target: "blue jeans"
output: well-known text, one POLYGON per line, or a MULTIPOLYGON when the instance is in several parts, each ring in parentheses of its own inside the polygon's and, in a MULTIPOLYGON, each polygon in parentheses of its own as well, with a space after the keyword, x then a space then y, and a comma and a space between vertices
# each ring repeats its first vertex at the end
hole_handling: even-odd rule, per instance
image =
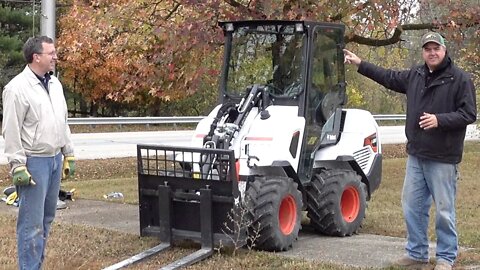
POLYGON ((28 157, 26 166, 36 184, 37 185, 17 186, 17 190, 19 197, 19 209, 17 223, 17 246, 19 269, 40 269, 44 258, 44 252, 51 224, 55 216, 56 210, 56 206, 59 194, 62 165, 62 156, 60 153, 53 157, 28 157))
POLYGON ((408 233, 407 238, 406 250, 408 255, 412 258, 421 261, 428 261, 428 234, 429 212, 433 199, 436 209, 435 217, 436 215, 435 227, 437 240, 436 253, 437 262, 444 261, 452 265, 455 261, 458 251, 458 239, 456 229, 455 200, 456 196, 457 170, 457 164, 442 163, 409 155, 407 160, 406 173, 402 195, 402 205, 408 233))

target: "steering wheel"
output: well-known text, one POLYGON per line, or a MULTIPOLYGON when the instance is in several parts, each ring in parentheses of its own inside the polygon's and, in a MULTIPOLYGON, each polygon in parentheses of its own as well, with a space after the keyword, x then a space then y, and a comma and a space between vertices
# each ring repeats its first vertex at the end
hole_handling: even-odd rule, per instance
POLYGON ((272 83, 265 84, 266 88, 272 89, 268 92, 271 94, 276 95, 282 95, 284 94, 284 90, 277 87, 272 83))
POLYGON ((303 89, 302 86, 303 85, 299 82, 296 81, 292 83, 285 88, 284 95, 290 97, 294 97, 300 93, 303 89))

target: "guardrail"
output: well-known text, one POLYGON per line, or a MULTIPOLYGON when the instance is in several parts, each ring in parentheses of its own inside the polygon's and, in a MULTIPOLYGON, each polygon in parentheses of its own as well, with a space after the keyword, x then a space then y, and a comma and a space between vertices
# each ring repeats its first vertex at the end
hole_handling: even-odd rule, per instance
MULTIPOLYGON (((141 124, 178 124, 193 123, 197 123, 206 116, 183 116, 177 117, 172 117, 99 117, 77 118, 69 118, 67 122, 71 125, 118 125, 141 124)), ((403 114, 394 115, 396 114, 391 114, 387 115, 373 115, 376 121, 390 121, 405 120, 406 116, 403 114)))
POLYGON ((197 123, 206 116, 189 116, 181 117, 100 117, 78 118, 69 118, 67 122, 71 125, 117 125, 140 124, 146 124, 144 125, 153 124, 172 124, 193 123, 197 123))

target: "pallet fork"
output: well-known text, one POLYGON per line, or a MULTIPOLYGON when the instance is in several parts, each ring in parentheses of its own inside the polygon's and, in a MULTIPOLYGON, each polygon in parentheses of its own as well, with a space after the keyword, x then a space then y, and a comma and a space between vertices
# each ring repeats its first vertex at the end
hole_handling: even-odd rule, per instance
MULTIPOLYGON (((158 236, 161 244, 140 253, 108 267, 103 270, 114 270, 123 268, 148 258, 172 247, 178 242, 185 240, 201 243, 201 248, 195 252, 165 266, 160 269, 178 269, 195 263, 213 255, 215 245, 230 246, 237 237, 231 234, 234 227, 235 216, 232 212, 236 203, 240 200, 236 175, 236 170, 233 150, 161 146, 157 145, 137 145, 138 164, 140 231, 141 236, 158 236), (195 172, 193 168, 208 168, 208 170, 202 170, 195 172)), ((234 234, 246 235, 246 232, 238 232, 234 234)), ((240 237, 241 241, 245 241, 246 237, 240 237)))

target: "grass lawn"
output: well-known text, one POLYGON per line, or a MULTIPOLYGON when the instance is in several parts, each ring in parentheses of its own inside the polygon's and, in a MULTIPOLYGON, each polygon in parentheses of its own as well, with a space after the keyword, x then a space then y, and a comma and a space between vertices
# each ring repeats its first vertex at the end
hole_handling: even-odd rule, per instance
MULTIPOLYGON (((85 226, 54 223, 48 243, 45 265, 44 269, 99 269, 117 262, 122 258, 135 254, 157 244, 156 239, 146 238, 85 226)), ((385 146, 384 151, 386 158, 383 165, 383 179, 380 187, 373 195, 368 205, 367 216, 359 233, 364 233, 404 237, 406 233, 400 203, 400 195, 404 177, 405 159, 402 146, 385 146)), ((457 267, 480 264, 480 234, 478 227, 480 220, 480 203, 478 174, 480 162, 480 142, 468 142, 465 148, 464 158, 460 166, 460 178, 457 189, 457 220, 460 244, 469 250, 460 254, 457 267)), ((123 192, 125 203, 138 203, 136 171, 136 160, 132 158, 93 160, 78 161, 76 178, 62 183, 63 189, 76 188, 76 198, 104 200, 103 195, 113 191, 123 192)), ((233 256, 229 252, 221 251, 211 258, 188 268, 191 269, 330 269, 334 270, 347 269, 340 266, 320 264, 302 260, 294 260, 276 256, 272 253, 243 250, 233 256)), ((16 269, 15 217, 0 214, 0 234, 2 235, 0 249, 0 269, 16 269)), ((190 252, 188 249, 177 248, 127 269, 156 269, 165 264, 190 252)), ((7 167, 1 165, 0 170, 0 187, 8 186, 10 182, 6 175, 7 167)), ((430 240, 434 241, 434 230, 430 225, 430 240)), ((431 225, 435 214, 432 211, 431 220, 431 225)))

